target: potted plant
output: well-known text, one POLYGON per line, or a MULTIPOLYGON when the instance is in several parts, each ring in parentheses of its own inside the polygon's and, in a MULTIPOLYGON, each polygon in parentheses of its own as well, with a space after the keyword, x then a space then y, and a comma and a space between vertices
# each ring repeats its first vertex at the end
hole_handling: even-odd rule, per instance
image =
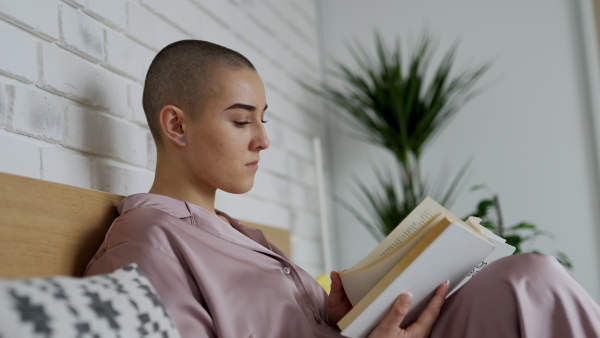
POLYGON ((434 65, 432 61, 437 48, 428 35, 424 33, 408 59, 397 40, 392 50, 387 47, 380 34, 375 33, 375 58, 358 42, 348 47, 358 68, 354 69, 337 61, 331 73, 343 86, 324 85, 318 88, 308 86, 311 90, 327 99, 340 109, 341 116, 346 119, 362 139, 390 151, 398 164, 399 186, 395 183, 395 172, 378 170, 376 174, 379 187, 371 187, 357 180, 359 195, 362 202, 367 205, 375 222, 366 218, 343 200, 338 200, 378 239, 382 239, 425 197, 429 195, 445 206, 452 203, 462 183, 469 164, 463 165, 454 178, 449 180, 447 170, 443 170, 435 184, 431 184, 423 179, 421 158, 428 144, 447 124, 463 106, 480 92, 475 86, 490 67, 488 63, 460 72, 454 69, 457 44, 443 54, 441 61, 434 65))
MULTIPOLYGON (((430 196, 448 208, 464 183, 465 174, 470 162, 465 163, 454 177, 450 180, 448 169, 443 168, 436 182, 432 184, 424 180, 420 161, 427 144, 441 131, 458 111, 482 90, 477 85, 490 66, 490 62, 459 72, 454 70, 457 44, 445 52, 439 63, 433 65, 432 61, 437 48, 428 35, 424 33, 407 61, 397 39, 393 48, 389 50, 380 34, 375 33, 375 59, 371 56, 365 47, 358 43, 348 47, 358 68, 354 69, 339 62, 335 62, 334 69, 330 73, 342 86, 323 85, 319 87, 306 86, 311 90, 331 101, 364 141, 380 146, 393 154, 399 169, 397 175, 391 170, 384 171, 376 170, 377 186, 368 185, 357 179, 358 195, 362 203, 367 206, 373 220, 368 219, 343 199, 337 198, 338 202, 357 218, 378 241, 386 237, 410 211, 414 209, 426 196, 430 196)), ((482 224, 507 240, 508 244, 517 247, 515 253, 522 252, 524 243, 529 243, 539 236, 553 236, 530 223, 523 222, 507 228, 503 226, 498 195, 492 194, 492 198, 481 200, 472 215, 482 218, 482 224)), ((572 263, 564 253, 558 252, 555 256, 566 268, 572 268, 572 263)), ((481 189, 486 185, 479 185, 474 189, 481 189)), ((539 252, 533 248, 530 252, 539 252)))
MULTIPOLYGON (((471 188, 471 191, 485 189, 490 196, 482 199, 478 202, 477 206, 473 212, 467 216, 474 216, 482 219, 480 224, 491 230, 496 234, 505 239, 507 244, 514 246, 516 249, 514 255, 523 252, 542 253, 538 250, 533 248, 532 245, 536 239, 542 236, 554 238, 553 234, 547 231, 539 229, 538 226, 530 222, 523 221, 511 226, 505 226, 500 201, 498 194, 492 192, 486 184, 480 184, 471 188)), ((569 257, 564 252, 558 251, 554 253, 555 258, 567 269, 572 269, 573 265, 569 257)))

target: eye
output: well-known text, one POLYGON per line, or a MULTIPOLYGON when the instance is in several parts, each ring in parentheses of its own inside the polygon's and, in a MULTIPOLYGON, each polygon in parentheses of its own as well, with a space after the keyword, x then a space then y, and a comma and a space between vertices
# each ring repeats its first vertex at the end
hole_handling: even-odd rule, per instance
POLYGON ((260 121, 264 124, 268 122, 268 120, 262 120, 260 121))
POLYGON ((238 127, 244 127, 244 126, 252 123, 253 122, 245 121, 234 121, 233 123, 238 127))

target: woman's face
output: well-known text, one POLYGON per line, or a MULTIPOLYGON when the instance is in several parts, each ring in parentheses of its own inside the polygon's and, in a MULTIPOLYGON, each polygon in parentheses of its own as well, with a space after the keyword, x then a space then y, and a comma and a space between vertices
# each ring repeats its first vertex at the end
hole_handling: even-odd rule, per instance
POLYGON ((231 193, 245 193, 252 188, 256 171, 259 165, 260 151, 268 148, 270 144, 263 124, 265 111, 267 107, 264 86, 260 77, 256 71, 244 68, 240 69, 222 67, 216 71, 208 95, 198 104, 194 113, 195 119, 187 124, 187 130, 184 130, 186 146, 184 151, 186 163, 191 172, 194 183, 206 189, 219 189, 231 193))

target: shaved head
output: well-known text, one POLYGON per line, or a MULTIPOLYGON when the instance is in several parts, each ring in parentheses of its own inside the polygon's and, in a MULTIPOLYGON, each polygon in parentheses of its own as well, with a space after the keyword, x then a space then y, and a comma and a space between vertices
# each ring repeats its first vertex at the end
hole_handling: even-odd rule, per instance
POLYGON ((160 51, 153 60, 146 75, 143 97, 143 106, 148 122, 150 130, 157 145, 162 143, 160 130, 159 113, 165 105, 173 105, 188 113, 194 118, 193 113, 196 107, 202 107, 202 100, 218 91, 213 75, 220 69, 227 68, 247 68, 255 70, 253 64, 245 57, 237 52, 222 46, 205 41, 195 40, 183 40, 171 44, 160 51))

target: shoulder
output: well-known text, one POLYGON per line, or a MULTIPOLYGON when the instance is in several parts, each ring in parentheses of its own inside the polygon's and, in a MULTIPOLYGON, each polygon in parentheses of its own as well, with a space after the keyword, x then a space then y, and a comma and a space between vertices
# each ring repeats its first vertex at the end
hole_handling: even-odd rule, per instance
POLYGON ((178 238, 185 238, 191 224, 189 218, 179 218, 163 211, 151 208, 139 208, 128 211, 116 218, 107 233, 105 240, 108 248, 114 247, 124 243, 137 243, 143 245, 147 245, 165 251, 164 247, 172 247, 178 238))

